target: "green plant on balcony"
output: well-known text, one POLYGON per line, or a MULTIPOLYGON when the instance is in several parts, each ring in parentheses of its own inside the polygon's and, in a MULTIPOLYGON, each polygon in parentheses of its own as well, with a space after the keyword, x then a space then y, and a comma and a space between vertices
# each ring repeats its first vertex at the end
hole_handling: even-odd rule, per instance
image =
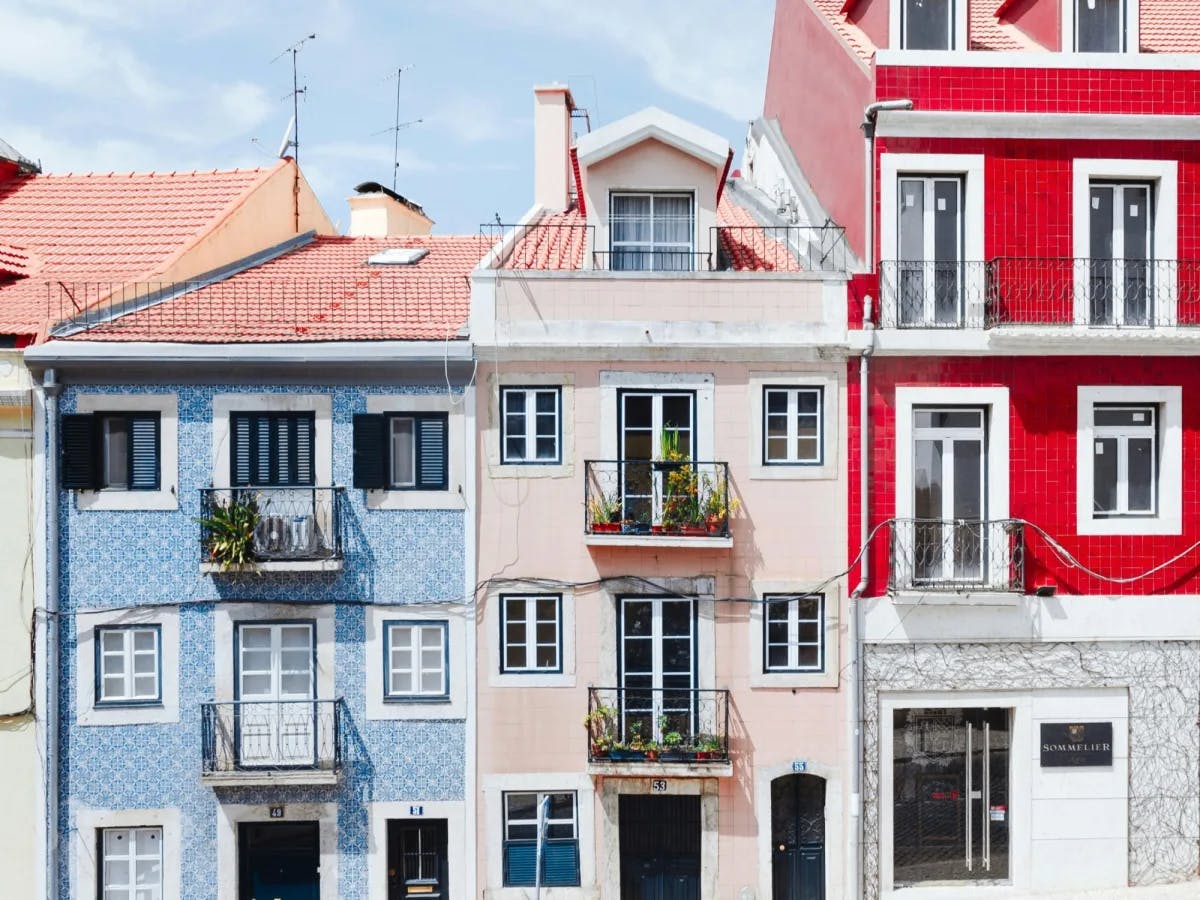
POLYGON ((598 488, 596 494, 588 500, 588 515, 592 532, 620 532, 622 509, 622 502, 617 492, 606 492, 598 488))
POLYGON ((660 459, 655 463, 662 473, 663 483, 663 495, 661 521, 664 530, 671 531, 703 528, 703 522, 699 500, 699 477, 688 452, 680 447, 678 431, 664 431, 660 440, 660 459))
POLYGON ((209 562, 219 565, 223 571, 253 567, 256 561, 254 552, 255 534, 260 521, 260 513, 258 499, 255 495, 234 493, 227 501, 214 497, 208 515, 197 520, 206 532, 205 545, 209 562))
POLYGON ((713 478, 706 474, 702 478, 701 490, 700 513, 708 533, 717 534, 725 530, 729 517, 735 513, 740 506, 740 500, 729 497, 727 478, 722 474, 713 478))
POLYGON ((697 736, 695 751, 696 759, 701 760, 720 758, 723 752, 723 745, 720 739, 713 735, 709 734, 702 734, 697 736))
POLYGON ((593 709, 584 717, 583 724, 588 733, 593 758, 600 757, 607 755, 617 746, 616 733, 616 727, 617 709, 604 705, 600 705, 593 709))

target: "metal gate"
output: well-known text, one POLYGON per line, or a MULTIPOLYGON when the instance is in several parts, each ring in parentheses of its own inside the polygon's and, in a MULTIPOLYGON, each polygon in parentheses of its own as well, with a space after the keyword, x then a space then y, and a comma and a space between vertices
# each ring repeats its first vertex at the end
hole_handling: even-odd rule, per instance
POLYGON ((701 821, 699 796, 677 796, 620 795, 619 800, 619 828, 621 891, 621 900, 699 900, 701 860, 700 855, 701 821))

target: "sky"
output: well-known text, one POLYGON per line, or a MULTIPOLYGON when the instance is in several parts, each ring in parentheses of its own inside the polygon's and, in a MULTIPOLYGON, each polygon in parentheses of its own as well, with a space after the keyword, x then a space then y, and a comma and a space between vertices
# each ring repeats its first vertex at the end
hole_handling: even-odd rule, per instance
POLYGON ((768 0, 311 0, 0 0, 0 137, 50 172, 180 170, 269 166, 277 154, 291 114, 291 61, 285 49, 312 33, 299 54, 301 100, 299 122, 299 163, 331 218, 344 231, 349 221, 345 199, 362 180, 391 185, 397 69, 410 66, 400 77, 400 120, 421 122, 400 130, 397 191, 425 207, 439 233, 476 233, 481 222, 514 222, 532 203, 532 85, 555 81, 570 84, 578 105, 589 109, 593 129, 652 104, 719 133, 740 155, 748 123, 761 113, 774 4, 768 0))

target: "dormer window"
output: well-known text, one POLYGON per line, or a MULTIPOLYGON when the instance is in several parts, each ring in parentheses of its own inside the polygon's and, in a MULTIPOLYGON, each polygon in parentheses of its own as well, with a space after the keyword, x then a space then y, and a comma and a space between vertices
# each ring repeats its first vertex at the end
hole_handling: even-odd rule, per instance
POLYGON ((1077 52, 1125 52, 1128 48, 1128 36, 1131 32, 1129 18, 1129 0, 1070 0, 1074 8, 1074 47, 1077 52))
POLYGON ((670 193, 612 193, 610 199, 610 269, 618 271, 691 271, 694 267, 694 207, 692 194, 670 193))
POLYGON ((965 7, 965 0, 900 0, 900 45, 902 49, 919 50, 956 50, 956 6, 961 2, 965 7))

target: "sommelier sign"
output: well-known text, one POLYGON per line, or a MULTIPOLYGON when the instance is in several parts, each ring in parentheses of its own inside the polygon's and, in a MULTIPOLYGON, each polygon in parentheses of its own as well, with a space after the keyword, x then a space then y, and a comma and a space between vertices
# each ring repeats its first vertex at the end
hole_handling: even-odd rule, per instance
POLYGON ((1068 724, 1042 723, 1040 727, 1041 744, 1040 759, 1042 767, 1079 767, 1112 765, 1113 727, 1111 722, 1068 724))

